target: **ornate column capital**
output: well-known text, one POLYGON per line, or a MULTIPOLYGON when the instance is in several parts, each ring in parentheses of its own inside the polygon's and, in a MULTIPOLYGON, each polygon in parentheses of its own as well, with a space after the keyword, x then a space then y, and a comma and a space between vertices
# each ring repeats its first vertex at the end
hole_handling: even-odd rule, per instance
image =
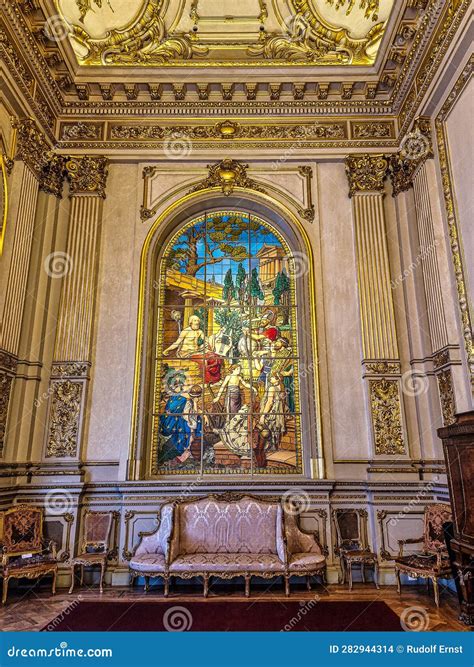
POLYGON ((64 173, 65 158, 54 153, 32 117, 20 120, 15 120, 12 124, 17 133, 17 147, 16 158, 22 160, 30 169, 38 179, 40 190, 61 198, 64 178, 64 173))
POLYGON ((420 116, 415 121, 412 130, 406 134, 401 144, 401 150, 397 153, 389 156, 390 163, 389 168, 390 177, 392 182, 393 196, 397 196, 400 193, 408 190, 412 187, 414 178, 420 166, 422 166, 426 160, 433 157, 433 148, 431 128, 431 122, 429 118, 424 116, 420 116))
POLYGON ((351 155, 346 158, 346 172, 348 177, 350 190, 348 195, 351 197, 355 194, 362 192, 382 192, 384 188, 384 181, 387 175, 388 163, 386 156, 379 154, 362 154, 360 155, 351 155))
POLYGON ((77 156, 68 158, 66 164, 67 176, 70 183, 70 195, 95 195, 105 199, 106 196, 105 191, 108 173, 108 159, 102 156, 77 156))

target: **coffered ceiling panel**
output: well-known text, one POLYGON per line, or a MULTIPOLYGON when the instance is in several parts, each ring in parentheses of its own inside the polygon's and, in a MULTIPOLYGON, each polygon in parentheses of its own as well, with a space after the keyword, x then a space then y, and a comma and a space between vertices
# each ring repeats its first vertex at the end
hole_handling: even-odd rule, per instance
POLYGON ((181 66, 185 64, 204 67, 230 64, 234 66, 294 64, 301 65, 342 66, 373 65, 395 4, 393 0, 55 0, 58 14, 62 17, 79 64, 87 66, 181 66))

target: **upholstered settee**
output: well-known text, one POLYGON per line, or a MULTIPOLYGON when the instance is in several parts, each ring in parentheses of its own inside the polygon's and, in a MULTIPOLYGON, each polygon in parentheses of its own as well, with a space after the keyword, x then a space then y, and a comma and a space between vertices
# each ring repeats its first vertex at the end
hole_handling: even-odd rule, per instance
POLYGON ((168 596, 170 579, 175 576, 187 579, 198 576, 203 578, 205 597, 208 592, 209 577, 214 576, 228 579, 241 576, 245 578, 245 592, 248 597, 250 593, 250 581, 252 576, 268 578, 284 576, 286 596, 290 593, 289 584, 291 575, 306 576, 309 588, 311 575, 320 575, 325 580, 325 557, 315 535, 302 530, 299 526, 296 513, 285 510, 283 503, 250 496, 225 497, 210 496, 201 498, 164 504, 161 509, 159 527, 151 533, 142 533, 140 541, 130 561, 131 582, 137 577, 145 577, 145 590, 148 590, 150 577, 162 577, 164 581, 164 593, 168 596))

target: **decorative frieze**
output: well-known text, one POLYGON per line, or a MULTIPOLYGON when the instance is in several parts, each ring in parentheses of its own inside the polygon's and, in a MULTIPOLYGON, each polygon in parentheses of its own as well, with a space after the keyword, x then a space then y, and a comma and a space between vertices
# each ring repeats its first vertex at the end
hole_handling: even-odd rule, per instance
POLYGON ((67 160, 66 164, 67 176, 70 183, 70 196, 82 194, 96 195, 102 198, 106 197, 105 190, 108 173, 108 159, 104 157, 81 156, 79 157, 72 157, 67 160))
POLYGON ((361 154, 363 155, 351 155, 346 158, 346 171, 349 182, 349 194, 351 197, 358 192, 382 192, 384 188, 384 182, 387 174, 388 162, 387 158, 383 155, 361 154))
POLYGON ((380 375, 384 376, 387 375, 400 375, 401 371, 401 367, 400 362, 386 361, 375 361, 373 362, 365 362, 364 364, 365 370, 367 374, 380 375))
POLYGON ((373 430, 375 455, 402 455, 406 453, 404 441, 400 392, 398 380, 391 380, 384 378, 369 381, 369 390, 373 430))

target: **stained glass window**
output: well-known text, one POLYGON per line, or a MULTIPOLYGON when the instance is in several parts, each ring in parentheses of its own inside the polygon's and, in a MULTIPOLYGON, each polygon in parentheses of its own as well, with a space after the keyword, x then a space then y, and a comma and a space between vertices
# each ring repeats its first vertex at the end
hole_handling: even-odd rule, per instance
POLYGON ((157 474, 293 474, 302 472, 300 433, 300 412, 296 323, 297 317, 294 277, 294 261, 285 240, 269 223, 250 213, 229 210, 214 212, 193 219, 169 241, 160 260, 152 437, 153 441, 152 473, 157 474))

